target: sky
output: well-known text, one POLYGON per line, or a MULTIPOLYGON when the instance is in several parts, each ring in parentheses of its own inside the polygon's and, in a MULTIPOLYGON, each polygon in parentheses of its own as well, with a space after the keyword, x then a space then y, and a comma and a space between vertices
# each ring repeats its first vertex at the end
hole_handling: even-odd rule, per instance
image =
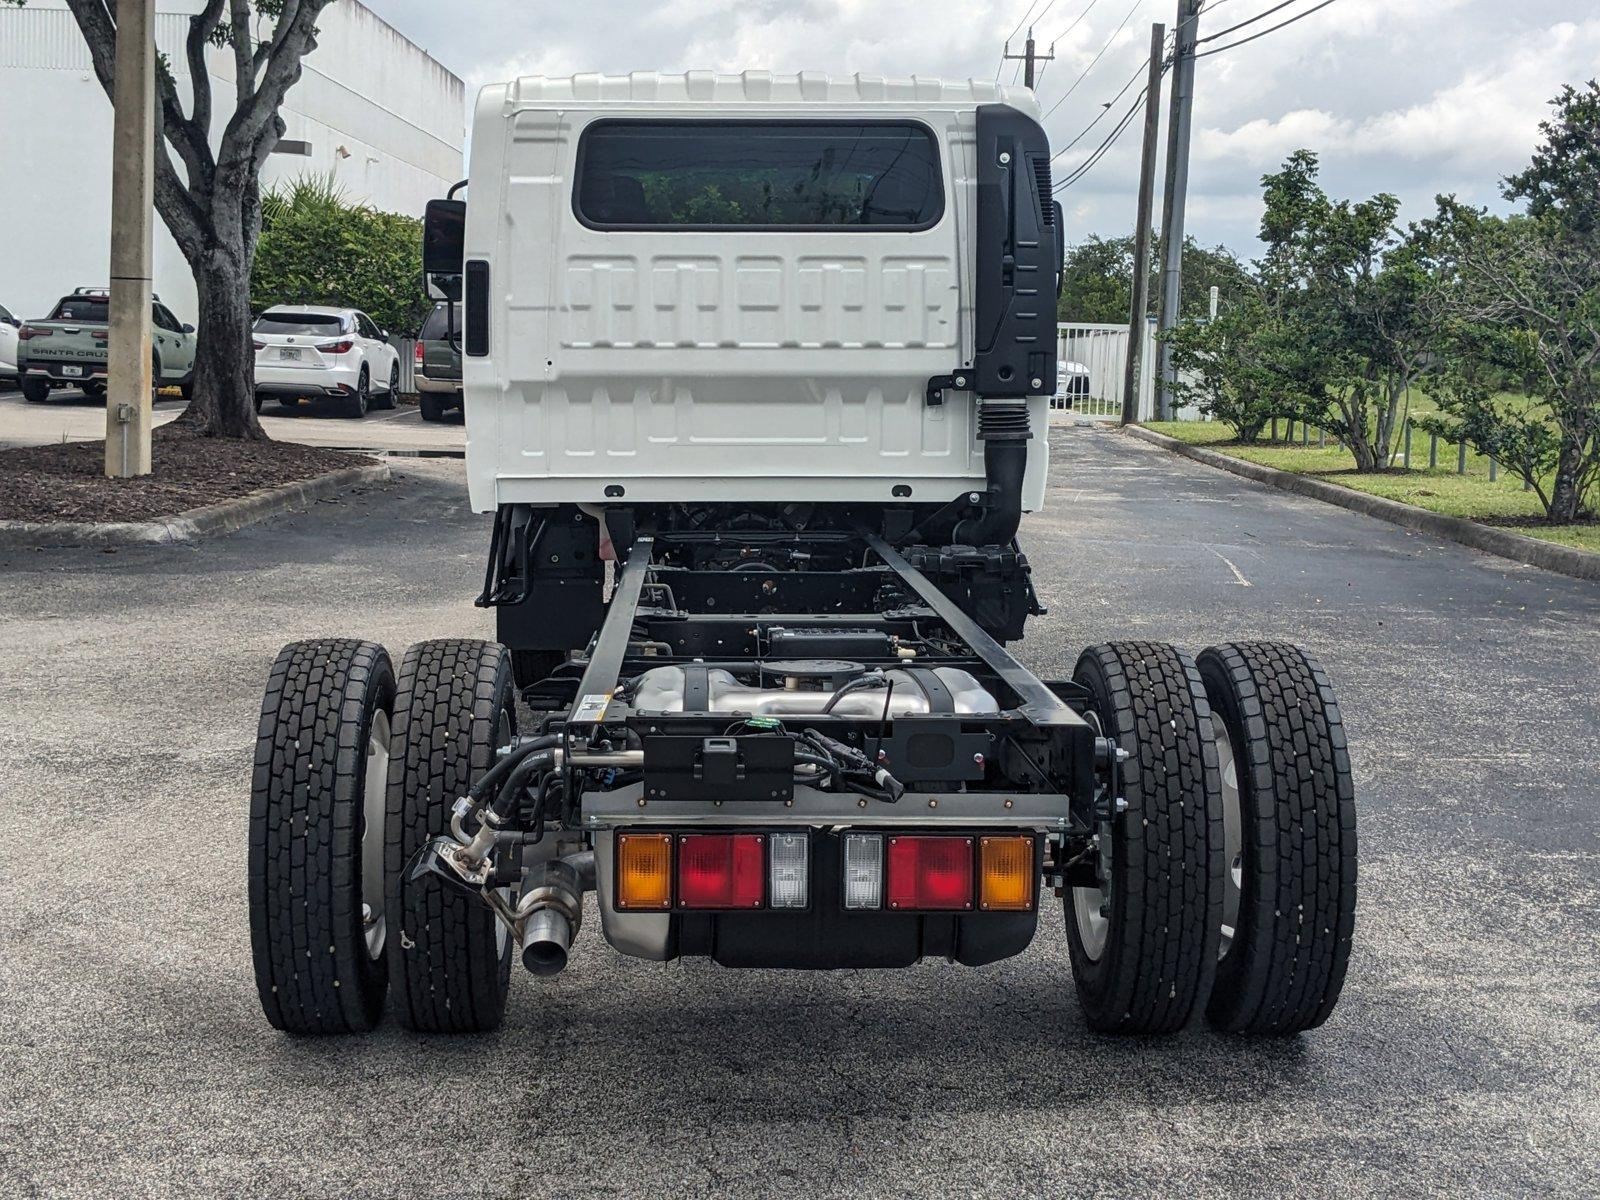
MULTIPOLYGON (((1329 6, 1258 40, 1197 61, 1187 230, 1206 245, 1221 244, 1248 258, 1258 252, 1259 179, 1301 146, 1320 154, 1323 186, 1334 196, 1399 195, 1403 221, 1427 217, 1439 192, 1503 209, 1498 179, 1524 166, 1537 140, 1537 126, 1563 83, 1578 84, 1600 72, 1600 0, 1335 0, 1329 6)), ((1054 147, 1070 143, 1139 70, 1148 50, 1152 21, 1174 25, 1179 0, 1032 0, 941 0, 521 0, 364 0, 369 6, 467 82, 469 100, 479 86, 525 74, 746 69, 995 78, 1004 41, 1031 22, 1043 53, 1053 41, 1056 59, 1045 67, 1036 87, 1054 147)), ((1063 193, 1070 237, 1124 235, 1133 231, 1140 123, 1137 117, 1100 163, 1063 193)), ((1201 39, 1260 14, 1284 0, 1209 0, 1198 24, 1201 39)), ((1143 84, 1134 85, 1092 132, 1056 164, 1058 180, 1098 145, 1143 84)), ((1200 48, 1213 50, 1313 7, 1318 0, 1289 0, 1283 10, 1200 48)))

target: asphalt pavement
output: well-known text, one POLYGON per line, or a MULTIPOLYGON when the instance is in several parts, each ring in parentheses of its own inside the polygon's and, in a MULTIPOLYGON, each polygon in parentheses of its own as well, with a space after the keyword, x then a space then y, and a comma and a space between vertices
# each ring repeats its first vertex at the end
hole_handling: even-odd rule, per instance
POLYGON ((1046 677, 1068 672, 1081 646, 1114 637, 1167 638, 1195 650, 1224 638, 1294 638, 1320 658, 1341 694, 1355 764, 1362 858, 1355 947, 1342 1003, 1323 1028, 1288 1042, 1220 1037, 1203 1028, 1165 1039, 1125 1040, 1089 1034, 1074 999, 1060 909, 1047 912, 1027 953, 985 969, 931 962, 906 971, 808 974, 636 962, 609 950, 590 911, 567 973, 548 981, 515 972, 505 1028, 487 1037, 425 1038, 390 1027, 349 1040, 293 1040, 269 1029, 254 996, 245 905, 246 808, 260 688, 281 642, 334 633, 381 640, 396 657, 417 638, 490 634, 489 615, 472 607, 488 538, 487 519, 468 513, 459 462, 401 461, 394 483, 194 547, 0 552, 0 1176, 11 1195, 907 1195, 1596 1195, 1600 1170, 1600 590, 1256 485, 1100 430, 1056 431, 1050 507, 1022 530, 1049 615, 1033 624, 1019 657, 1046 677))
MULTIPOLYGON (((269 400, 261 412, 262 425, 271 438, 317 446, 365 450, 460 451, 465 445, 465 430, 457 410, 440 423, 423 422, 418 406, 401 403, 391 410, 375 409, 359 420, 347 417, 335 403, 325 400, 304 400, 289 408, 269 400)), ((57 389, 42 403, 29 403, 15 387, 0 388, 0 448, 99 439, 105 437, 105 402, 73 389, 57 389)), ((157 397, 152 419, 157 427, 176 418, 186 405, 177 395, 157 397)))

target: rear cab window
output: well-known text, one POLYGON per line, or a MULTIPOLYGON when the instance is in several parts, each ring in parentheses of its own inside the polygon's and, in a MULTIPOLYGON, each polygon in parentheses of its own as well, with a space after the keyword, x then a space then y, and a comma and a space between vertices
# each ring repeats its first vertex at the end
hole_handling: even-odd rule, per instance
POLYGON ((944 213, 944 194, 938 142, 930 128, 915 121, 837 120, 787 121, 725 121, 604 119, 587 126, 580 140, 573 204, 580 222, 601 230, 851 230, 912 231, 932 228, 944 213))
MULTIPOLYGON (((441 304, 436 306, 425 319, 419 334, 419 341, 445 341, 448 336, 447 318, 445 306, 441 304)), ((455 327, 458 334, 462 331, 460 305, 456 306, 455 327)))
POLYGON ((263 334, 324 336, 346 332, 344 319, 336 314, 301 313, 296 312, 275 312, 262 315, 255 323, 254 331, 263 334))
POLYGON ((108 324, 109 301, 105 298, 87 297, 67 297, 60 300, 48 320, 55 321, 80 322, 87 324, 108 324))

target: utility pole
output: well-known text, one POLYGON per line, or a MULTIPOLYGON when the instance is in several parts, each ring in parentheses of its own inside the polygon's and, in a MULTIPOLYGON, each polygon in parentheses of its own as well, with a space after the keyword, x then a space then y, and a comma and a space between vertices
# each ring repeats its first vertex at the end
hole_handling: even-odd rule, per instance
POLYGON ((116 23, 109 316, 106 403, 105 474, 112 478, 129 478, 151 473, 152 363, 151 359, 154 100, 155 62, 153 32, 154 0, 116 0, 116 23))
POLYGON ((1125 369, 1121 423, 1127 425, 1138 421, 1141 377, 1140 370, 1147 323, 1150 240, 1153 206, 1154 181, 1160 117, 1160 96, 1163 68, 1164 26, 1156 22, 1152 27, 1137 211, 1132 274, 1132 298, 1125 369))
MULTIPOLYGON (((1163 271, 1158 331, 1164 333, 1177 325, 1181 304, 1181 258, 1185 233, 1185 212, 1191 131, 1198 19, 1205 0, 1178 0, 1174 55, 1174 82, 1171 93, 1162 226, 1163 271)), ((1159 350, 1160 371, 1157 379, 1156 408, 1161 419, 1170 418, 1170 384, 1175 381, 1170 345, 1162 341, 1159 350)))
POLYGON ((1016 55, 1009 53, 1009 41, 1004 44, 1002 61, 1022 61, 1024 65, 1024 85, 1031 90, 1035 87, 1036 77, 1036 64, 1054 61, 1053 42, 1050 53, 1042 55, 1036 54, 1033 28, 1029 26, 1024 54, 1016 55))

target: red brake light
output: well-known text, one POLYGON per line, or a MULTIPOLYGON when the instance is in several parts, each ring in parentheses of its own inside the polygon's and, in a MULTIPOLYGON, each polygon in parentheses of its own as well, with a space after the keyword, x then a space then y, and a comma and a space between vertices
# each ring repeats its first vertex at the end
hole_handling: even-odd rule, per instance
POLYGON ((348 352, 353 349, 353 340, 341 340, 334 342, 322 343, 315 346, 318 351, 338 355, 348 352))
POLYGON ((424 348, 422 342, 418 341, 415 345, 414 350, 414 361, 417 367, 424 365, 424 348))
POLYGON ((759 834, 684 834, 678 838, 678 902, 680 907, 706 909, 752 909, 762 907, 766 874, 764 836, 759 834))
POLYGON ((252 342, 253 348, 258 351, 267 348, 267 344, 262 341, 253 339, 252 342))
POLYGON ((893 836, 887 839, 887 908, 903 910, 970 910, 973 906, 973 843, 971 838, 947 836, 893 836))
POLYGON ((18 340, 23 341, 35 338, 53 336, 53 330, 36 328, 25 324, 18 330, 18 340))

